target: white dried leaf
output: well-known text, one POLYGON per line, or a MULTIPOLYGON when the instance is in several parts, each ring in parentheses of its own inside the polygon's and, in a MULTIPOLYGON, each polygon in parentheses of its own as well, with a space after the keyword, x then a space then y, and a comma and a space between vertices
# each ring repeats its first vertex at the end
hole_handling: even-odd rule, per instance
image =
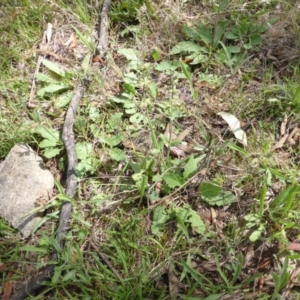
POLYGON ((217 114, 219 115, 225 120, 228 125, 230 129, 238 140, 245 146, 247 146, 247 140, 246 133, 241 129, 240 125, 240 121, 233 115, 229 113, 225 112, 221 112, 217 114))
POLYGON ((51 23, 48 23, 47 26, 46 35, 47 39, 47 43, 50 43, 52 35, 52 29, 53 27, 51 23))
POLYGON ((170 149, 171 153, 175 155, 179 158, 181 157, 185 157, 186 156, 184 151, 179 148, 174 146, 175 147, 170 147, 170 149))

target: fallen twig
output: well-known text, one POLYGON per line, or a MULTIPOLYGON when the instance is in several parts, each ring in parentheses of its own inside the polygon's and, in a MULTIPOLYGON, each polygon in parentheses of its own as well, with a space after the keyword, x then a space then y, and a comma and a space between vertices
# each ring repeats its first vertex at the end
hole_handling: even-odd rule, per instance
MULTIPOLYGON (((75 150, 75 140, 73 130, 73 126, 78 106, 88 86, 88 79, 86 78, 81 82, 80 82, 75 91, 67 112, 63 129, 63 133, 62 137, 68 156, 67 182, 66 195, 73 198, 77 189, 77 182, 75 174, 75 169, 77 165, 77 158, 75 150)), ((54 271, 55 265, 49 265, 37 276, 32 279, 12 296, 11 300, 20 300, 25 299, 30 295, 35 295, 41 292, 45 287, 42 282, 51 281, 54 271)), ((61 249, 63 249, 65 237, 69 229, 69 224, 72 208, 71 202, 65 202, 62 206, 59 220, 59 224, 56 237, 61 249)), ((102 52, 106 50, 108 43, 107 39, 108 33, 108 13, 111 2, 111 0, 105 0, 103 4, 101 16, 99 41, 97 49, 102 52)), ((122 281, 122 277, 118 273, 113 267, 107 258, 100 252, 98 248, 92 240, 92 245, 104 261, 112 270, 120 281, 122 281)), ((52 256, 52 261, 57 262, 58 258, 58 252, 54 249, 52 256)))
POLYGON ((101 19, 99 25, 100 26, 99 31, 99 41, 97 46, 97 50, 101 53, 101 52, 106 51, 108 44, 108 13, 110 8, 111 2, 111 0, 104 0, 103 7, 102 5, 101 19))
MULTIPOLYGON (((80 101, 82 98, 88 86, 88 82, 85 78, 77 87, 75 91, 67 112, 63 129, 63 141, 67 152, 68 158, 67 180, 66 195, 72 198, 74 197, 77 187, 77 182, 75 174, 75 169, 77 165, 77 158, 75 150, 75 140, 73 130, 73 126, 77 109, 80 101)), ((11 297, 11 300, 20 300, 25 299, 30 295, 35 295, 42 291, 45 287, 42 282, 51 280, 54 272, 54 265, 49 265, 37 276, 33 278, 24 286, 11 297)), ((71 202, 64 202, 62 206, 59 220, 59 224, 56 237, 61 248, 63 250, 64 242, 64 238, 68 232, 72 206, 71 202)), ((52 256, 52 261, 56 262, 58 259, 58 254, 57 250, 54 250, 52 256)))
POLYGON ((52 51, 44 49, 35 49, 30 51, 32 52, 30 53, 34 53, 34 52, 42 54, 48 55, 53 57, 59 61, 70 64, 73 63, 70 60, 63 57, 57 54, 52 51))

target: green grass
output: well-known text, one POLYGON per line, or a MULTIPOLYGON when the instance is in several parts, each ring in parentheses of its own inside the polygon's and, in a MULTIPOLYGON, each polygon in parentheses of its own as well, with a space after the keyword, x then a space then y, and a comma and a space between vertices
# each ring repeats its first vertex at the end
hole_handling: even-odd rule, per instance
MULTIPOLYGON (((56 1, 43 3, 20 0, 17 7, 8 2, 2 9, 0 25, 0 82, 0 158, 4 159, 13 145, 19 142, 30 143, 59 179, 66 169, 66 155, 60 136, 63 120, 72 91, 87 69, 91 80, 90 87, 81 103, 75 122, 76 147, 79 162, 77 167, 78 189, 73 205, 71 224, 64 251, 60 251, 54 275, 41 295, 30 299, 142 299, 216 299, 240 298, 275 299, 298 297, 299 287, 297 281, 290 291, 287 287, 300 256, 295 252, 284 249, 299 238, 299 139, 273 150, 280 137, 280 127, 286 116, 288 121, 286 133, 299 126, 299 66, 297 56, 299 52, 299 33, 298 17, 289 3, 280 1, 264 4, 254 1, 245 5, 239 1, 222 1, 219 7, 205 0, 201 5, 196 1, 179 1, 171 5, 145 1, 117 1, 113 7, 110 29, 110 46, 104 64, 88 66, 96 44, 92 33, 99 21, 94 1, 56 1), (51 55, 45 58, 54 64, 45 63, 39 71, 33 107, 28 107, 31 83, 39 54, 37 50, 48 22, 54 23, 54 34, 48 50, 72 62, 67 64, 51 55), (247 135, 247 146, 243 146, 228 129, 227 123, 219 116, 218 112, 228 112, 244 123, 251 122, 247 135), (281 28, 285 28, 286 43, 283 48, 275 41, 280 40, 281 28), (259 289, 258 280, 264 275, 266 283, 259 289), (78 37, 67 45, 72 32, 78 37), (113 269, 103 261, 103 254, 109 261, 113 269)), ((56 186, 57 199, 49 204, 43 221, 29 239, 24 239, 4 221, 0 219, 0 254, 1 294, 8 280, 16 288, 50 262, 51 252, 57 245, 55 235, 60 206, 64 198, 62 186, 56 186)))

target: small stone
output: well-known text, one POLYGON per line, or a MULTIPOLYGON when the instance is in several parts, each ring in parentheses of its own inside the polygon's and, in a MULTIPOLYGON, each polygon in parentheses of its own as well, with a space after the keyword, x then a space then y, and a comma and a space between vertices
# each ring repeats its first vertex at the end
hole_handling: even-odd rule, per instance
POLYGON ((20 231, 24 237, 28 237, 37 223, 39 222, 44 212, 33 212, 38 206, 39 208, 41 202, 46 202, 50 200, 52 195, 54 184, 54 179, 51 173, 45 166, 41 158, 26 144, 18 144, 13 147, 4 161, 0 165, 0 216, 8 221, 12 226, 20 231))

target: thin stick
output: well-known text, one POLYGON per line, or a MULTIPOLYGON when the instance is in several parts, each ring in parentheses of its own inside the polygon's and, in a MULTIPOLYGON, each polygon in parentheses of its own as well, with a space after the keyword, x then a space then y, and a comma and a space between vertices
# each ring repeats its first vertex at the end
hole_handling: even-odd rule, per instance
MULTIPOLYGON (((89 80, 86 78, 81 82, 80 82, 75 91, 67 112, 63 128, 62 138, 67 152, 68 158, 67 178, 66 195, 72 198, 74 197, 77 189, 77 180, 75 174, 75 169, 77 165, 77 158, 75 148, 75 139, 73 129, 76 114, 79 103, 88 87, 89 80)), ((54 273, 54 264, 47 266, 40 274, 32 279, 12 296, 10 300, 21 300, 25 299, 30 295, 36 295, 45 289, 44 281, 50 281, 54 273)), ((69 225, 72 209, 72 203, 67 201, 62 205, 56 237, 61 249, 64 247, 65 239, 69 229, 69 225)), ((103 52, 107 49, 108 41, 108 14, 111 2, 111 0, 104 0, 101 16, 99 42, 97 48, 103 52)), ((122 278, 103 253, 99 250, 94 241, 94 235, 92 234, 91 244, 120 281, 122 281, 122 278)), ((58 253, 56 249, 52 253, 51 261, 58 262, 58 253)), ((31 96, 34 94, 35 80, 33 81, 31 96)), ((36 67, 36 73, 39 69, 39 66, 36 67)))
POLYGON ((107 50, 108 44, 108 14, 110 9, 111 1, 112 0, 104 0, 103 6, 102 8, 100 25, 99 34, 99 42, 97 46, 97 49, 100 53, 107 50))
MULTIPOLYGON (((75 91, 67 112, 63 129, 63 136, 62 136, 68 156, 67 183, 66 194, 72 198, 74 197, 77 187, 77 183, 75 175, 75 170, 77 163, 77 158, 75 150, 75 140, 73 130, 73 126, 77 109, 80 101, 83 97, 88 85, 88 81, 84 80, 80 82, 75 91)), ((10 300, 21 300, 25 299, 30 295, 35 295, 41 292, 45 287, 42 282, 51 281, 54 271, 54 265, 49 265, 38 275, 32 279, 12 296, 10 300)), ((63 249, 65 238, 69 228, 69 221, 71 216, 72 206, 71 202, 64 202, 62 206, 59 220, 59 224, 56 236, 61 249, 63 249)), ((58 253, 56 249, 52 252, 52 261, 57 262, 58 258, 58 253)))

